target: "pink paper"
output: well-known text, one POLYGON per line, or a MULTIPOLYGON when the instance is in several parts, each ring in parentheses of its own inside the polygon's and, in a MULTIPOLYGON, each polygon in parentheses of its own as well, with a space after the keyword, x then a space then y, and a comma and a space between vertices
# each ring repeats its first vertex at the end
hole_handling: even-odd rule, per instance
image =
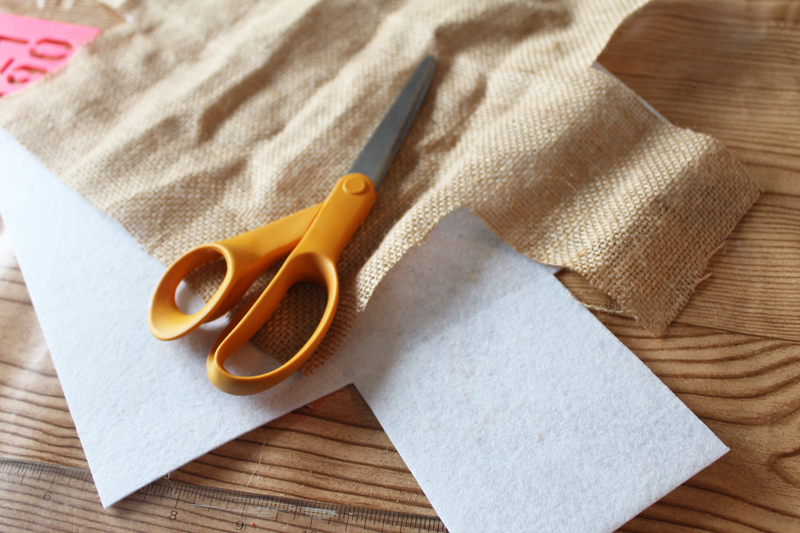
POLYGON ((48 72, 55 70, 65 63, 80 46, 96 37, 102 31, 97 28, 7 14, 0 14, 0 95, 11 93, 32 84, 48 72))

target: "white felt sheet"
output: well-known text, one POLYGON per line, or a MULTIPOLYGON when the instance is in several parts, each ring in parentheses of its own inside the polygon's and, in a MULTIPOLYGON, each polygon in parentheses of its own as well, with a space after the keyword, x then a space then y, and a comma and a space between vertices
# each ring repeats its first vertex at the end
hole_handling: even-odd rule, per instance
POLYGON ((251 429, 354 381, 451 532, 530 530, 565 531, 611 531, 727 450, 665 387, 553 278, 551 270, 516 254, 463 210, 444 219, 422 246, 412 249, 388 275, 333 360, 310 377, 295 376, 269 392, 250 397, 231 397, 215 389, 206 378, 204 360, 220 325, 212 325, 184 340, 166 343, 152 339, 145 324, 146 303, 164 267, 142 251, 124 230, 71 191, 4 132, 0 131, 0 212, 9 231, 104 506, 110 505, 147 483, 251 429), (521 506, 529 513, 507 513, 508 506, 521 506))
POLYGON ((649 369, 568 293, 552 274, 554 269, 536 263, 513 251, 464 209, 445 217, 421 246, 412 248, 382 282, 340 351, 358 388, 451 532, 492 531, 605 532, 614 530, 728 450, 649 369))
MULTIPOLYGON (((146 311, 150 296, 165 267, 139 248, 124 229, 63 184, 4 131, 0 130, 0 212, 7 227, 103 505, 111 505, 139 488, 248 431, 351 383, 333 364, 307 378, 297 374, 265 394, 235 398, 216 389, 207 378, 204 359, 223 324, 213 325, 175 342, 156 341, 147 328, 146 311)), ((260 364, 258 350, 251 347, 250 357, 254 366, 260 364)))

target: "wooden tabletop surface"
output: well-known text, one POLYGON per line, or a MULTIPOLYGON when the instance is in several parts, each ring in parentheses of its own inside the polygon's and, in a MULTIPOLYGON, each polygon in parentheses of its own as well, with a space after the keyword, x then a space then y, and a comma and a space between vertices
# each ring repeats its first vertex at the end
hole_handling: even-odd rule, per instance
MULTIPOLYGON (((784 0, 654 0, 622 24, 598 61, 677 125, 716 136, 741 160, 765 192, 708 264, 708 276, 664 336, 652 337, 631 319, 596 310, 597 317, 650 368, 732 451, 619 529, 626 532, 800 532, 800 276, 796 267, 800 264, 800 2, 784 0)), ((193 483, 420 514, 434 514, 426 498, 359 393, 351 386, 234 440, 173 473, 171 477, 193 483)), ((87 468, 86 461, 6 235, 0 230, 0 431, 0 456, 87 468)), ((0 9, 109 28, 120 21, 117 14, 88 0, 74 0, 66 10, 62 2, 0 1, 0 9)), ((563 272, 559 279, 590 308, 601 309, 607 300, 575 273, 563 272)))

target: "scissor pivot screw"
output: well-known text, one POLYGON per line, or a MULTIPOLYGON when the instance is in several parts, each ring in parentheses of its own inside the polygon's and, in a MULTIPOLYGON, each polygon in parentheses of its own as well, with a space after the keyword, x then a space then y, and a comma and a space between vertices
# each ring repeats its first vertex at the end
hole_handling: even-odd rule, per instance
POLYGON ((352 176, 346 180, 343 186, 346 193, 353 194, 360 194, 366 191, 368 187, 364 177, 358 176, 352 176))

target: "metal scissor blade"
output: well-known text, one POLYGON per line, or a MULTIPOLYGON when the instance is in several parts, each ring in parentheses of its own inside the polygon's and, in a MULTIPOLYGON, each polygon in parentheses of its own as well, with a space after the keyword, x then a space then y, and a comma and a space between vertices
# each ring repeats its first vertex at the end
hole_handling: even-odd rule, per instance
POLYGON ((433 55, 428 55, 421 63, 380 123, 351 167, 349 173, 361 173, 370 178, 376 188, 378 186, 404 139, 418 111, 430 85, 438 61, 433 55))

